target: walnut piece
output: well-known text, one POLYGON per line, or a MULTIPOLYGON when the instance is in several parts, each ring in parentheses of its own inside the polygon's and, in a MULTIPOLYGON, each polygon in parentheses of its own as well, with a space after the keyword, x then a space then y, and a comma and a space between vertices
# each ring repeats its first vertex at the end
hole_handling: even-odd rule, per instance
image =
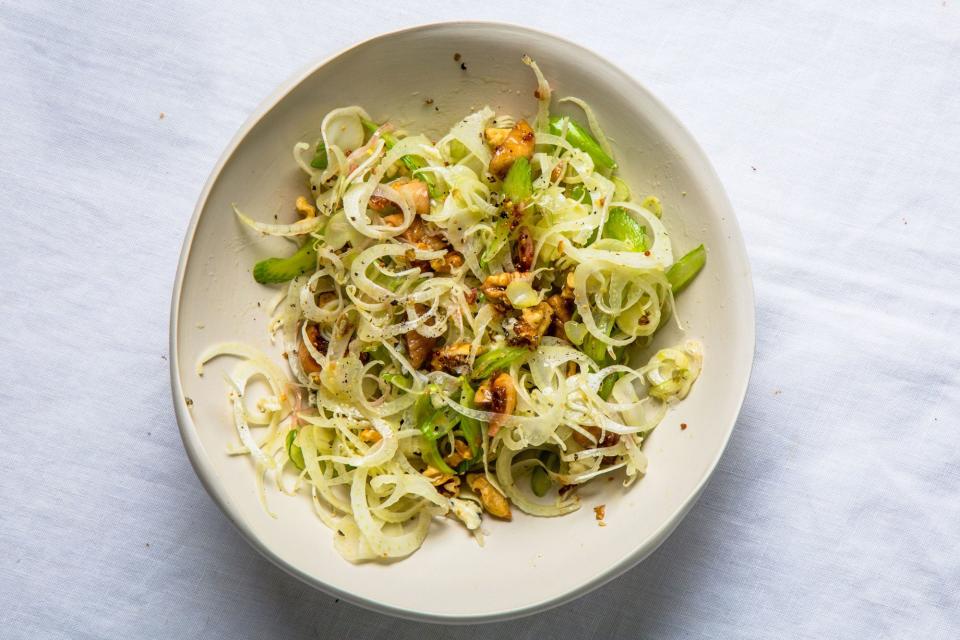
POLYGON ((419 369, 426 362, 432 351, 436 341, 436 338, 426 337, 414 330, 410 330, 405 335, 408 359, 414 368, 419 369))
POLYGON ((464 375, 469 371, 468 361, 471 353, 471 344, 467 342, 460 342, 445 346, 434 352, 431 361, 431 366, 433 370, 438 371, 442 370, 453 375, 459 376, 464 375))
POLYGON ((594 506, 595 518, 598 521, 603 521, 605 514, 605 504, 602 504, 595 507, 594 506))
POLYGON ((492 149, 504 143, 512 130, 508 128, 500 128, 490 127, 485 129, 484 134, 487 143, 492 149))
POLYGON ((498 311, 505 312, 511 310, 512 306, 506 294, 506 289, 510 282, 527 277, 528 273, 516 272, 505 272, 488 276, 481 285, 481 289, 487 299, 498 311))
POLYGON ((359 433, 359 437, 362 442, 370 444, 375 443, 381 440, 382 438, 381 434, 375 429, 371 428, 365 428, 359 433))
POLYGON ((528 272, 533 268, 535 247, 532 236, 526 227, 521 227, 518 233, 518 238, 515 245, 514 252, 514 265, 518 272, 528 272))
POLYGON ((439 488, 440 493, 449 497, 459 497, 461 480, 459 476, 451 476, 447 481, 442 484, 439 488))
POLYGON ((460 439, 454 441, 455 452, 460 455, 463 460, 473 460, 473 454, 468 444, 460 439))
POLYGON ((520 319, 512 328, 512 335, 508 340, 511 344, 535 349, 539 344, 540 340, 550 326, 553 316, 552 306, 546 302, 541 302, 537 305, 522 310, 520 319))
MULTIPOLYGON (((579 432, 573 431, 573 440, 582 447, 586 449, 597 447, 603 448, 613 446, 618 443, 620 439, 620 435, 612 432, 606 432, 601 439, 602 429, 597 426, 588 426, 586 429, 594 439, 595 443, 579 432)), ((615 462, 617 456, 605 456, 602 460, 602 464, 609 464, 615 462)))
MULTIPOLYGON (((386 185, 397 191, 401 196, 405 198, 417 214, 428 214, 430 210, 430 199, 428 185, 422 180, 406 178, 399 178, 386 185)), ((389 213, 399 209, 395 203, 381 196, 373 195, 369 200, 369 208, 380 213, 389 213)))
POLYGON ((467 474, 467 481, 468 485, 473 491, 479 495, 482 504, 485 510, 495 517, 507 520, 512 520, 512 515, 510 505, 506 497, 496 490, 486 477, 479 473, 467 474))
POLYGON ((475 403, 496 414, 489 423, 488 433, 492 438, 503 427, 510 415, 514 413, 517 402, 517 395, 513 380, 509 373, 503 372, 492 379, 483 383, 476 393, 474 399, 475 403))
POLYGON ((316 208, 305 197, 301 196, 295 200, 295 207, 298 213, 306 218, 314 218, 316 215, 316 208))
POLYGON ((492 382, 490 379, 486 379, 478 388, 474 397, 474 403, 484 408, 492 402, 492 390, 491 386, 492 382))
POLYGON ((493 156, 490 162, 489 168, 490 172, 501 177, 505 176, 516 159, 523 157, 528 159, 532 157, 535 145, 535 133, 525 120, 520 120, 510 131, 504 140, 494 148, 493 156))
MULTIPOLYGON (((400 239, 414 245, 418 248, 425 250, 436 250, 445 249, 449 247, 448 243, 442 237, 439 231, 432 230, 419 217, 415 217, 408 228, 397 237, 400 239)), ((383 216, 384 222, 391 226, 400 226, 403 221, 403 216, 399 213, 395 213, 383 216)))
POLYGON ((450 251, 442 258, 438 258, 430 261, 429 265, 434 272, 440 274, 449 274, 455 269, 461 267, 464 263, 464 259, 462 255, 455 251, 450 251))
POLYGON ((546 302, 549 304, 553 312, 553 316, 551 328, 551 334, 564 340, 568 340, 565 332, 564 323, 572 319, 572 312, 570 300, 564 298, 559 294, 553 294, 547 298, 546 302))
MULTIPOLYGON (((308 375, 312 373, 317 373, 321 371, 321 366, 311 355, 305 343, 301 340, 298 349, 298 357, 301 369, 308 375)), ((319 329, 316 324, 311 323, 307 325, 306 334, 312 345, 315 349, 321 353, 326 353, 328 346, 328 342, 320 333, 319 329)))
POLYGON ((438 490, 442 494, 454 497, 459 496, 460 481, 459 477, 443 473, 434 467, 428 465, 422 473, 438 490))
POLYGON ((430 482, 436 486, 437 486, 447 480, 450 476, 442 473, 441 471, 430 465, 428 465, 422 473, 430 482))
POLYGON ((444 460, 450 467, 455 468, 461 464, 465 460, 471 460, 473 456, 467 444, 463 440, 456 439, 454 442, 454 451, 445 457, 444 460))

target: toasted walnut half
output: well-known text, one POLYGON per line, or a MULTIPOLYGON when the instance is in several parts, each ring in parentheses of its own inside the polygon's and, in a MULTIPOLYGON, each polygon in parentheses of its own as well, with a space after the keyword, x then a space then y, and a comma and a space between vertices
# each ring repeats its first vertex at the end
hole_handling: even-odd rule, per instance
MULTIPOLYGON (((430 210, 430 199, 428 185, 422 180, 406 178, 400 178, 386 184, 402 195, 413 207, 417 214, 428 214, 430 210)), ((369 199, 369 208, 380 213, 392 212, 397 210, 396 204, 384 197, 374 195, 369 199)))
POLYGON ((496 414, 489 424, 488 433, 492 438, 503 427, 510 415, 515 412, 517 401, 517 395, 513 380, 509 373, 502 372, 490 380, 484 382, 476 392, 474 400, 476 404, 496 414))
POLYGON ((553 294, 547 298, 546 302, 548 303, 553 311, 553 316, 551 328, 551 334, 564 340, 568 339, 565 332, 564 323, 572 319, 571 301, 562 297, 560 294, 553 294))
MULTIPOLYGON (((437 342, 436 338, 423 336, 415 330, 411 330, 405 334, 405 338, 407 350, 407 356, 409 361, 413 367, 418 369, 424 365, 430 356, 437 342)), ((414 308, 417 314, 424 314, 429 308, 423 304, 416 304, 414 308)), ((427 321, 427 324, 432 324, 432 319, 427 321)))
MULTIPOLYGON (((311 355, 305 343, 301 340, 298 350, 298 357, 301 368, 306 374, 317 373, 321 371, 321 367, 311 355)), ((312 323, 307 325, 306 335, 315 349, 321 353, 325 353, 328 347, 328 341, 321 335, 318 326, 312 323)))
POLYGON ((427 337, 423 336, 413 329, 405 334, 408 359, 413 367, 419 369, 427 360, 430 355, 436 340, 435 338, 427 337))
POLYGON ((520 120, 510 131, 504 140, 494 148, 493 156, 490 162, 489 168, 490 172, 501 177, 505 175, 515 160, 521 157, 531 158, 533 154, 535 145, 535 135, 533 130, 526 121, 520 120))
POLYGON ((481 287, 481 289, 488 301, 499 311, 504 312, 511 310, 512 306, 506 294, 506 288, 512 281, 526 277, 528 274, 520 272, 503 272, 505 273, 494 274, 487 277, 481 287))
POLYGON ((451 345, 445 346, 434 352, 431 362, 431 367, 436 371, 442 370, 453 375, 461 376, 466 374, 469 370, 468 363, 471 352, 471 344, 467 342, 459 342, 451 345))
POLYGON ((467 481, 468 485, 473 491, 479 495, 482 504, 485 510, 495 517, 501 518, 507 520, 512 520, 512 515, 510 505, 506 497, 494 488, 485 475, 479 473, 467 474, 467 481))
MULTIPOLYGON (((414 245, 421 249, 428 250, 433 250, 446 249, 449 245, 442 237, 438 231, 432 230, 418 217, 415 217, 408 228, 397 237, 402 240, 414 245)), ((399 213, 385 215, 383 218, 386 223, 391 226, 400 226, 403 222, 403 215, 399 213)))
POLYGON ((553 316, 552 306, 546 302, 541 302, 537 305, 522 310, 520 319, 512 327, 512 335, 508 340, 511 344, 536 348, 539 344, 540 340, 550 326, 553 316))

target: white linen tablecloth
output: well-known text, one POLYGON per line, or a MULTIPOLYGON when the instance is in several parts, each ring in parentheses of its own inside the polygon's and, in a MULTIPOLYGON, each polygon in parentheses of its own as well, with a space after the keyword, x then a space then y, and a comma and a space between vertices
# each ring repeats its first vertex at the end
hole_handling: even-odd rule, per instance
POLYGON ((960 1, 867 2, 655 1, 585 8, 578 3, 439 2, 407 3, 111 2, 0 2, 0 249, 2 253, 0 359, 0 636, 7 638, 736 638, 960 638, 960 138, 960 1), (169 298, 181 240, 200 189, 227 142, 257 104, 296 69, 376 33, 421 22, 462 18, 514 20, 571 38, 609 57, 648 86, 690 127, 716 166, 739 216, 755 274, 758 312, 757 357, 750 391, 728 451, 700 501, 670 539, 642 565, 576 603, 526 619, 474 628, 448 628, 395 620, 341 603, 286 576, 248 546, 209 499, 186 461, 171 408, 167 355, 169 298))

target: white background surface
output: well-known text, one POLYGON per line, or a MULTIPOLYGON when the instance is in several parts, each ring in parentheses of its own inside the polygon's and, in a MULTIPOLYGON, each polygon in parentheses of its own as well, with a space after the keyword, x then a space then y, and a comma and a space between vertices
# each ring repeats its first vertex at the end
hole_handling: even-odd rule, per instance
MULTIPOLYGON (((372 3, 3 3, 0 7, 0 258, 0 404, 0 635, 13 638, 252 637, 528 638, 887 637, 955 638, 960 632, 960 340, 960 1, 808 2, 650 2, 585 10, 575 4, 434 2, 377 7, 372 3), (356 41, 399 26, 457 18, 506 19, 546 29, 595 49, 641 80, 689 126, 713 161, 738 213, 756 275, 758 347, 752 385, 729 448, 699 504, 660 550, 636 569, 577 602, 531 618, 473 629, 426 626, 365 612, 300 584, 265 561, 241 539, 200 487, 182 449, 169 398, 167 348, 169 297, 181 240, 201 186, 230 137, 258 103, 293 72, 356 41)), ((422 584, 399 585, 435 598, 426 575, 422 584)))

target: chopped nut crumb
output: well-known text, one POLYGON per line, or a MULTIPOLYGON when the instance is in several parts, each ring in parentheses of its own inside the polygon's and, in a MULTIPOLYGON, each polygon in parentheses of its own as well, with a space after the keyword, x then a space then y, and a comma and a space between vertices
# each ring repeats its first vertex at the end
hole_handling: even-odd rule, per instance
POLYGON ((484 475, 479 473, 472 473, 467 475, 467 484, 473 491, 479 495, 482 505, 487 512, 496 517, 506 520, 512 520, 512 515, 509 502, 505 496, 497 491, 484 475))
POLYGON ((549 303, 541 302, 535 306, 524 309, 521 313, 521 317, 512 328, 512 335, 507 339, 511 344, 525 346, 534 349, 538 347, 541 339, 551 325, 553 316, 553 309, 549 303))
POLYGON ((595 507, 594 506, 595 518, 598 521, 602 521, 605 516, 605 504, 602 504, 595 507))
POLYGON ((520 157, 531 158, 535 147, 535 132, 525 120, 519 120, 509 132, 504 141, 494 148, 494 152, 489 164, 490 173, 504 177, 516 159, 520 157))
POLYGON ((688 426, 687 423, 681 423, 680 425, 680 429, 682 430, 686 430, 688 426))
POLYGON ((381 434, 373 428, 365 428, 359 433, 359 437, 362 442, 367 443, 375 443, 381 440, 382 438, 381 434))
POLYGON ((298 213, 305 218, 314 218, 316 215, 316 209, 305 197, 301 196, 295 200, 295 208, 298 213))
POLYGON ((431 366, 434 371, 445 371, 453 375, 466 375, 469 371, 469 367, 468 363, 471 353, 471 343, 467 342, 459 342, 445 346, 434 352, 431 361, 431 366))

